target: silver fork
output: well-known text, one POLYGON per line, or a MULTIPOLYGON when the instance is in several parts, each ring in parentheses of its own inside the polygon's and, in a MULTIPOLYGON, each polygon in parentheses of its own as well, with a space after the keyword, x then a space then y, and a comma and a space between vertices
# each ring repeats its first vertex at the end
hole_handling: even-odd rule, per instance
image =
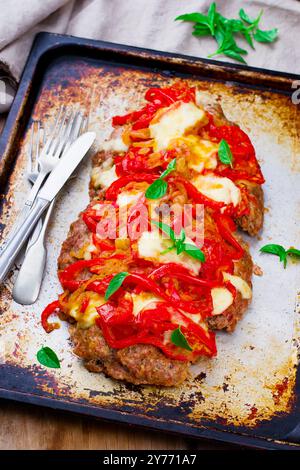
MULTIPOLYGON (((18 303, 25 305, 33 304, 37 299, 40 291, 47 257, 47 251, 45 245, 45 237, 48 225, 55 203, 55 198, 50 205, 45 216, 42 226, 36 228, 28 244, 23 262, 14 285, 12 295, 14 300, 18 303)), ((87 131, 88 119, 83 119, 80 113, 76 113, 72 126, 66 129, 69 135, 68 143, 65 145, 64 153, 66 152, 73 141, 83 132, 87 131)))
MULTIPOLYGON (((17 226, 19 227, 29 213, 31 208, 43 182, 47 175, 54 169, 58 162, 66 147, 69 146, 72 135, 71 134, 75 118, 72 116, 66 124, 67 112, 64 107, 62 107, 55 122, 54 127, 49 138, 46 139, 46 142, 38 158, 39 170, 37 178, 30 191, 21 214, 21 218, 19 223, 17 226)), ((7 252, 10 252, 14 238, 10 235, 7 242, 4 246, 0 253, 2 260, 6 260, 7 252)), ((2 267, 0 271, 0 282, 4 280, 12 265, 12 262, 7 262, 2 267)), ((13 260, 15 257, 11 257, 13 260)))

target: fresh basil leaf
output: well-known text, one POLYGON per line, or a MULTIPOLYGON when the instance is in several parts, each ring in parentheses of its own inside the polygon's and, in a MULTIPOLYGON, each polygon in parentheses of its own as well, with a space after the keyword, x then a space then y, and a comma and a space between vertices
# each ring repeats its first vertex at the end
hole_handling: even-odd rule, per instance
POLYGON ((193 351, 193 349, 188 342, 185 336, 182 332, 179 326, 177 329, 173 330, 170 337, 173 344, 181 348, 185 349, 189 351, 193 351))
POLYGON ((105 295, 105 300, 108 300, 121 286, 124 280, 129 274, 128 272, 120 272, 112 278, 106 290, 105 295))
POLYGON ((181 229, 181 231, 178 237, 176 235, 175 244, 175 245, 177 253, 178 254, 182 253, 184 250, 184 242, 186 238, 186 235, 184 229, 181 229))
POLYGON ((60 362, 56 354, 51 348, 47 347, 42 347, 37 353, 37 359, 39 363, 49 368, 60 368, 60 362))
POLYGON ((254 32, 253 36, 256 41, 264 43, 269 43, 274 42, 277 38, 278 34, 278 30, 279 29, 275 28, 274 29, 266 31, 265 31, 258 29, 254 32))
POLYGON ((162 179, 158 178, 160 179, 155 180, 147 189, 145 193, 146 198, 149 199, 158 199, 162 197, 166 194, 168 186, 167 182, 162 179))
POLYGON ((262 15, 263 14, 263 10, 261 10, 256 19, 251 19, 246 13, 244 9, 240 9, 239 14, 240 18, 244 21, 250 25, 251 25, 251 29, 254 27, 258 26, 259 23, 262 15))
POLYGON ((171 227, 166 224, 162 222, 158 222, 153 220, 151 220, 151 223, 161 229, 161 231, 165 233, 171 240, 175 242, 176 241, 176 237, 174 231, 171 227))
POLYGON ((295 257, 300 257, 300 250, 293 248, 288 248, 290 249, 286 250, 286 252, 288 255, 297 256, 295 257))
POLYGON ((225 31, 221 24, 217 23, 217 24, 215 28, 215 38, 218 44, 219 48, 220 48, 224 40, 225 35, 225 31))
POLYGON ((244 37, 249 45, 250 45, 252 49, 255 49, 251 34, 246 30, 245 30, 241 32, 244 37))
POLYGON ((170 162, 169 163, 165 171, 161 174, 160 179, 164 178, 165 177, 169 174, 176 169, 176 158, 175 158, 170 162))
POLYGON ((184 242, 183 241, 185 240, 186 236, 184 229, 181 229, 180 233, 178 237, 176 237, 176 241, 184 242))
POLYGON ((287 253, 284 247, 280 245, 276 244, 268 244, 260 248, 260 251, 264 253, 267 253, 272 254, 278 256, 281 262, 283 262, 285 269, 287 262, 287 253))
POLYGON ((193 36, 200 37, 209 35, 210 37, 211 33, 208 27, 198 28, 194 27, 194 31, 192 33, 193 36))
POLYGON ((184 243, 180 241, 178 243, 177 241, 175 246, 176 248, 176 252, 178 255, 182 253, 184 251, 185 251, 184 247, 184 243))
POLYGON ((238 53, 232 50, 225 50, 224 49, 223 54, 233 59, 245 64, 247 63, 243 57, 238 53))
POLYGON ((253 20, 248 16, 243 8, 241 8, 239 12, 239 15, 242 20, 249 24, 251 24, 256 20, 253 20))
POLYGON ((247 64, 246 60, 239 54, 237 52, 230 50, 225 50, 227 51, 223 51, 223 53, 224 55, 233 59, 241 63, 246 64, 247 64))
POLYGON ((194 22, 198 24, 202 24, 208 26, 209 29, 211 34, 213 35, 214 28, 211 22, 212 21, 213 13, 213 9, 212 9, 210 14, 211 16, 209 17, 200 13, 193 13, 181 15, 175 18, 175 22, 177 20, 192 22, 194 22))
POLYGON ((179 16, 175 18, 175 21, 180 20, 182 21, 193 22, 201 24, 207 24, 208 20, 207 16, 201 13, 195 12, 196 13, 184 14, 179 16))
POLYGON ((218 155, 221 162, 232 167, 233 160, 233 156, 230 148, 226 140, 222 139, 220 142, 219 146, 218 155))
POLYGON ((187 243, 184 243, 184 250, 187 254, 196 259, 202 261, 200 262, 205 262, 205 256, 203 252, 195 245, 187 243))
POLYGON ((167 182, 163 180, 163 178, 176 169, 176 158, 174 158, 168 165, 166 169, 157 180, 154 181, 147 189, 145 193, 146 198, 149 199, 158 199, 162 197, 166 194, 168 186, 167 182))
POLYGON ((241 20, 235 19, 230 19, 226 18, 220 14, 218 12, 217 17, 217 22, 220 26, 220 24, 225 28, 227 28, 233 32, 239 32, 245 29, 245 25, 244 24, 241 20))

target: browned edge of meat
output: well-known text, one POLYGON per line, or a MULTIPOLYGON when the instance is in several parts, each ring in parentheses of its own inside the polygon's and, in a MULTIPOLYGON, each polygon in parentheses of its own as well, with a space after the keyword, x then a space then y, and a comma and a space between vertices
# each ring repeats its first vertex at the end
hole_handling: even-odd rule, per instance
POLYGON ((81 329, 74 325, 69 325, 70 334, 74 347, 74 353, 83 359, 85 367, 92 372, 103 372, 109 376, 117 380, 121 380, 135 384, 151 384, 165 386, 175 386, 182 383, 188 377, 188 371, 189 363, 170 359, 165 356, 159 349, 151 345, 140 344, 117 350, 109 347, 106 342, 100 329, 95 325, 87 329, 81 329))
MULTIPOLYGON (((216 315, 208 318, 208 324, 211 329, 218 330, 224 329, 229 332, 233 332, 238 322, 242 317, 252 299, 243 299, 239 291, 237 291, 233 304, 222 314, 216 315)), ((253 262, 249 250, 248 244, 239 237, 236 237, 241 245, 244 249, 244 256, 239 260, 234 263, 234 272, 233 274, 240 277, 247 282, 252 290, 252 281, 251 283, 253 268, 253 262)))
MULTIPOLYGON (((236 219, 237 225, 251 236, 255 236, 259 233, 263 226, 264 214, 264 196, 262 187, 259 184, 245 180, 240 180, 235 182, 240 186, 245 186, 248 190, 251 196, 249 204, 250 213, 241 217, 236 219)), ((217 125, 237 125, 233 122, 229 121, 225 115, 218 98, 211 97, 211 99, 205 99, 204 108, 215 116, 217 125)))

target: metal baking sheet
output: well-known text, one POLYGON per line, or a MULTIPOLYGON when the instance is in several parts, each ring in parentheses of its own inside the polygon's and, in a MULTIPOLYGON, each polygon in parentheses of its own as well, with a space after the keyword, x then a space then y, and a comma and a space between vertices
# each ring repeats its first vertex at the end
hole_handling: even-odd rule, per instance
POLYGON ((32 119, 40 119, 49 124, 62 103, 89 114, 90 129, 97 132, 97 142, 73 179, 67 184, 56 205, 47 238, 48 260, 40 298, 34 305, 26 307, 15 304, 10 297, 17 267, 0 291, 0 396, 172 432, 265 448, 274 447, 300 448, 299 411, 299 375, 297 371, 297 356, 299 349, 300 264, 290 263, 286 271, 274 257, 259 254, 259 247, 271 242, 300 247, 300 178, 299 109, 291 101, 293 76, 161 53, 105 43, 43 33, 36 40, 0 142, 1 160, 0 175, 4 190, 1 205, 2 239, 6 238, 28 189, 25 174, 32 119), (56 276, 56 259, 70 224, 87 204, 90 169, 90 157, 110 134, 112 116, 139 106, 147 88, 154 85, 165 86, 179 77, 205 88, 207 93, 218 97, 228 118, 238 123, 252 138, 266 181, 264 186, 266 210, 264 230, 258 238, 248 239, 254 261, 262 268, 263 277, 253 276, 254 296, 251 306, 233 334, 217 333, 218 355, 213 360, 203 359, 193 366, 190 379, 178 388, 166 388, 130 385, 114 381, 101 374, 89 373, 72 353, 66 325, 47 336, 40 324, 40 314, 44 306, 57 296, 61 289, 56 276), (43 344, 52 347, 62 361, 60 370, 45 369, 37 363, 36 353, 43 344))

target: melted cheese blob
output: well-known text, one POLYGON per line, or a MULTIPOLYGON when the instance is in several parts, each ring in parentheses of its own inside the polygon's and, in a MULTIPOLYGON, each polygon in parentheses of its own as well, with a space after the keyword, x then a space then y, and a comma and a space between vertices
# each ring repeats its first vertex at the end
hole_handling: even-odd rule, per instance
MULTIPOLYGON (((148 232, 144 231, 138 241, 138 252, 140 257, 147 259, 151 261, 165 263, 174 263, 181 264, 192 272, 198 274, 201 267, 201 262, 184 253, 177 254, 175 249, 166 253, 162 253, 166 250, 171 246, 172 246, 172 242, 168 239, 163 238, 159 233, 155 231, 148 232)), ((192 241, 187 239, 187 243, 193 243, 192 241)))
POLYGON ((185 102, 177 102, 170 106, 159 111, 149 125, 150 135, 154 140, 154 150, 157 151, 163 150, 169 147, 171 141, 184 135, 187 131, 206 119, 205 112, 194 104, 193 102, 183 103, 185 102))
POLYGON ((154 308, 156 303, 161 301, 161 299, 155 296, 151 293, 145 292, 141 292, 140 294, 136 294, 132 293, 133 307, 133 313, 135 316, 139 314, 142 310, 154 308))
POLYGON ((126 152, 128 149, 128 145, 125 144, 121 136, 119 136, 114 138, 113 138, 108 141, 104 142, 102 146, 102 149, 105 151, 122 152, 126 152))
POLYGON ((205 169, 215 169, 217 165, 217 153, 219 148, 219 144, 203 139, 196 135, 187 135, 187 136, 179 138, 172 142, 172 147, 177 145, 181 143, 185 144, 189 149, 190 153, 187 157, 187 164, 189 168, 199 173, 200 173, 205 169))
POLYGON ((223 276, 224 280, 228 281, 240 292, 243 299, 251 299, 252 295, 252 291, 250 287, 247 282, 243 279, 241 277, 229 274, 230 273, 223 272, 223 276))
POLYGON ((83 300, 83 296, 75 297, 74 299, 70 295, 69 306, 69 310, 68 314, 72 317, 78 322, 78 326, 83 329, 89 328, 94 324, 96 319, 98 315, 96 308, 99 307, 105 303, 104 297, 94 292, 89 292, 89 303, 84 313, 80 312, 81 305, 83 300))
POLYGON ((213 200, 227 204, 232 203, 235 207, 239 202, 241 197, 239 188, 228 178, 211 175, 200 175, 193 179, 192 178, 192 182, 197 189, 206 196, 213 200))
POLYGON ((211 290, 212 301, 213 303, 213 308, 212 315, 218 315, 224 312, 233 302, 233 297, 232 293, 226 288, 224 287, 216 287, 211 290))
POLYGON ((117 203, 119 207, 122 207, 131 206, 137 203, 138 199, 140 198, 143 193, 140 191, 124 191, 120 193, 119 194, 117 198, 117 203))

